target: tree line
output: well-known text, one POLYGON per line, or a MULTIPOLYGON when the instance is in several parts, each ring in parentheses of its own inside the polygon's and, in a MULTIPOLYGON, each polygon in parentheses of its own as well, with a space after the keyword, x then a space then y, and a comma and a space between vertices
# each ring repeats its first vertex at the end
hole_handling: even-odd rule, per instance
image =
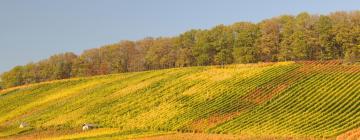
POLYGON ((179 67, 215 65, 221 65, 237 63, 249 63, 283 61, 312 60, 324 60, 341 59, 351 63, 358 61, 360 56, 360 11, 354 11, 350 12, 336 12, 325 15, 311 15, 305 12, 299 14, 295 16, 289 15, 284 15, 264 20, 258 23, 244 22, 240 22, 229 25, 219 25, 210 29, 193 29, 174 37, 147 38, 136 41, 131 41, 127 40, 97 48, 86 50, 81 54, 77 55, 71 52, 54 55, 47 59, 34 63, 30 63, 23 66, 17 66, 7 72, 0 75, 1 81, 0 88, 5 88, 45 81, 69 78, 138 71, 179 67))

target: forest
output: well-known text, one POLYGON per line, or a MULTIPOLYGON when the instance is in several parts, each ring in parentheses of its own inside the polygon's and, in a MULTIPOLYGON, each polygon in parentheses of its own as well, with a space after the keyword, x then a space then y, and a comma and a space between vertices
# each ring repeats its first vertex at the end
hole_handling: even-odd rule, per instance
POLYGON ((327 15, 314 15, 304 12, 297 15, 284 15, 263 20, 257 23, 247 22, 240 22, 229 25, 219 25, 209 29, 193 29, 173 37, 162 37, 154 38, 150 37, 135 41, 125 40, 116 43, 103 46, 99 48, 89 49, 78 55, 70 52, 54 55, 46 59, 36 62, 29 63, 23 66, 17 66, 8 71, 1 74, 0 89, 40 82, 78 77, 151 70, 180 67, 218 65, 222 66, 227 64, 267 62, 287 61, 314 60, 331 60, 338 59, 348 63, 355 63, 359 61, 360 55, 360 11, 343 12, 341 11, 331 13, 327 15))

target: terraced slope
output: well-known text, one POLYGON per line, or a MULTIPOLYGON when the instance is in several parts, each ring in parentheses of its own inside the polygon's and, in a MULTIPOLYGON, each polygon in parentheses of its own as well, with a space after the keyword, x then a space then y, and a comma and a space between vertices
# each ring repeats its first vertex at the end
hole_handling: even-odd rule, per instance
POLYGON ((324 62, 288 62, 239 65, 231 65, 224 67, 194 67, 130 73, 57 81, 15 88, 0 92, 0 138, 52 138, 56 137, 65 139, 74 138, 107 138, 111 137, 124 138, 181 132, 215 133, 261 137, 331 138, 360 127, 360 66, 356 65, 348 66, 342 65, 335 61, 328 61, 324 62), (95 131, 81 132, 79 127, 85 122, 98 124, 102 128, 95 131), (31 127, 23 129, 17 128, 20 122, 27 122, 31 127))
POLYGON ((244 133, 263 134, 270 135, 274 134, 279 135, 317 136, 330 136, 339 134, 350 128, 354 128, 359 127, 360 117, 360 80, 358 68, 348 67, 339 67, 318 65, 311 68, 301 69, 297 71, 310 71, 295 83, 291 83, 291 88, 286 89, 276 97, 271 99, 271 101, 256 107, 250 111, 242 114, 230 121, 218 126, 214 131, 221 131, 233 133, 244 133))

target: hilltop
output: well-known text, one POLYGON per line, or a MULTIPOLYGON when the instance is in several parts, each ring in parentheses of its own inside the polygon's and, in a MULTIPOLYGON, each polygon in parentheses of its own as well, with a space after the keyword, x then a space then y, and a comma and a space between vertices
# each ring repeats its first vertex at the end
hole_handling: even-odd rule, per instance
POLYGON ((208 135, 229 139, 254 138, 262 139, 271 138, 285 139, 290 138, 337 138, 359 137, 360 119, 360 65, 344 65, 336 61, 304 61, 294 62, 285 62, 262 63, 252 64, 237 64, 221 66, 208 66, 190 67, 126 73, 55 81, 7 89, 0 92, 0 139, 44 138, 73 139, 87 138, 91 139, 114 138, 120 139, 145 137, 154 139, 167 137, 178 138, 195 135, 204 138, 208 135), (82 132, 80 127, 84 123, 91 123, 99 125, 98 129, 82 132), (21 122, 26 122, 30 126, 23 128, 18 128, 21 122))
POLYGON ((170 37, 147 38, 139 40, 123 40, 119 42, 102 46, 98 48, 89 49, 78 55, 71 52, 56 54, 46 59, 21 66, 17 66, 6 72, 0 74, 0 89, 41 82, 72 78, 140 71, 155 70, 180 67, 257 63, 262 62, 301 61, 344 60, 344 62, 352 64, 360 62, 360 11, 352 11, 350 12, 334 12, 327 15, 320 15, 303 12, 296 15, 283 15, 263 20, 257 23, 247 22, 239 22, 228 25, 219 25, 209 29, 192 29, 176 36, 170 37))

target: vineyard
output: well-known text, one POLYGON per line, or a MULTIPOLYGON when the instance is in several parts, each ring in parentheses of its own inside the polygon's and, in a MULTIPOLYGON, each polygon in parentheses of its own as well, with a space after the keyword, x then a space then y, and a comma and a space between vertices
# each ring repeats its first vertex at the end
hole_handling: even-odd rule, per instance
POLYGON ((176 136, 180 134, 190 135, 194 134, 223 136, 227 139, 256 138, 273 138, 282 139, 293 138, 304 139, 311 138, 315 139, 332 138, 355 139, 359 136, 360 120, 360 65, 345 65, 338 61, 302 61, 300 62, 288 62, 228 65, 223 67, 217 66, 205 66, 167 69, 141 72, 135 72, 55 81, 13 88, 0 91, 0 139, 24 139, 28 138, 39 139, 79 139, 86 138, 90 139, 113 138, 121 139, 138 138, 157 136, 176 136), (84 123, 98 124, 100 128, 83 132, 80 127, 84 123), (30 126, 25 128, 19 128, 20 122, 26 122, 30 126))

